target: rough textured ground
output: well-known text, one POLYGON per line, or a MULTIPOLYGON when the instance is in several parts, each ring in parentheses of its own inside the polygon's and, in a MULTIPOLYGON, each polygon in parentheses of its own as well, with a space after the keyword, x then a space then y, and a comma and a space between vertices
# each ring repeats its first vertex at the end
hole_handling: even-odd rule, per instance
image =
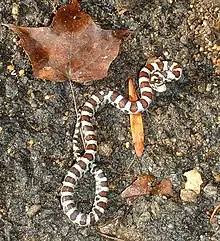
MULTIPOLYGON (((124 43, 118 57, 111 66, 108 77, 98 82, 93 82, 86 86, 74 85, 78 105, 82 104, 89 93, 94 92, 105 86, 127 93, 127 77, 129 73, 135 77, 149 55, 160 56, 180 62, 184 69, 184 79, 179 83, 172 84, 167 92, 154 95, 154 101, 149 110, 144 116, 146 137, 144 155, 140 160, 134 157, 128 117, 113 107, 104 108, 97 115, 97 130, 99 139, 101 164, 108 176, 112 188, 108 209, 99 224, 100 226, 116 217, 120 217, 111 234, 123 240, 144 240, 184 241, 188 240, 215 241, 220 240, 219 217, 214 224, 210 224, 207 210, 213 210, 220 201, 219 183, 220 163, 219 154, 220 94, 218 70, 213 64, 218 64, 219 29, 215 25, 219 19, 219 0, 177 1, 173 0, 151 1, 120 0, 116 1, 98 0, 80 0, 82 8, 90 14, 103 28, 130 29, 134 31, 133 36, 124 43), (140 198, 133 207, 128 207, 118 195, 139 173, 151 173, 160 179, 167 178, 171 179, 176 193, 176 197, 166 200, 157 196, 140 198), (203 181, 203 188, 195 203, 183 203, 179 197, 179 190, 183 187, 184 179, 183 173, 194 168, 200 170, 203 181), (107 146, 113 152, 108 156, 102 149, 107 146)), ((61 210, 59 198, 61 183, 72 162, 72 137, 75 120, 75 113, 72 94, 69 82, 59 83, 38 80, 33 77, 29 59, 17 43, 18 37, 5 26, 0 26, 0 181, 0 240, 14 241, 21 240, 57 240, 75 241, 108 240, 97 233, 97 227, 87 228, 80 228, 71 224, 61 210), (15 71, 9 71, 7 66, 15 65, 15 71), (24 75, 19 74, 19 70, 24 70, 24 75)), ((2 0, 0 4, 0 23, 14 23, 25 26, 46 26, 51 22, 52 11, 69 1, 2 0)), ((82 207, 88 206, 89 202, 87 199, 93 195, 89 190, 89 181, 85 180, 86 185, 79 194, 79 201, 82 207)))

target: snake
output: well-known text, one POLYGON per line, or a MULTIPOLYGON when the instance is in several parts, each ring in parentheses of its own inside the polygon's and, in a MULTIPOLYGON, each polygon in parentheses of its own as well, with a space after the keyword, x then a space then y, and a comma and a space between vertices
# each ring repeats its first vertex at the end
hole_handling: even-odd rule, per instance
POLYGON ((78 114, 73 137, 73 149, 76 160, 75 164, 70 168, 64 179, 61 191, 61 203, 64 213, 67 215, 71 222, 80 226, 87 226, 94 225, 100 218, 103 214, 107 206, 109 189, 107 179, 103 171, 97 165, 95 161, 97 152, 97 138, 92 121, 93 118, 99 107, 109 103, 126 114, 135 114, 144 112, 150 105, 152 101, 152 95, 153 91, 162 92, 166 90, 166 83, 175 80, 179 80, 182 75, 182 67, 176 62, 157 59, 146 63, 144 67, 140 70, 138 81, 139 82, 140 98, 136 101, 131 101, 127 98, 115 90, 104 89, 92 95, 85 103, 78 114), (95 195, 92 207, 89 212, 82 212, 77 205, 77 200, 74 200, 74 195, 76 187, 81 179, 89 171, 95 179, 95 195), (81 156, 79 144, 80 133, 82 133, 84 142, 84 152, 81 156))

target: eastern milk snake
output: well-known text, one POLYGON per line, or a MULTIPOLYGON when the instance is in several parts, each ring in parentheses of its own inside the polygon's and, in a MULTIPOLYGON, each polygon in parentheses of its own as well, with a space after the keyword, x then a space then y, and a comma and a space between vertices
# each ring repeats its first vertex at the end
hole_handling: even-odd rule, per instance
POLYGON ((178 80, 182 74, 182 69, 179 64, 169 61, 162 61, 157 59, 152 62, 145 65, 141 70, 139 74, 139 86, 141 95, 139 100, 135 102, 131 102, 125 97, 121 95, 116 91, 106 90, 101 91, 91 96, 83 106, 80 115, 78 116, 73 139, 73 145, 74 155, 76 158, 76 162, 68 172, 64 179, 61 194, 61 202, 64 212, 72 222, 80 225, 81 226, 87 226, 92 225, 99 220, 100 216, 104 213, 107 203, 108 188, 107 179, 102 170, 97 167, 95 163, 95 158, 97 151, 97 139, 95 131, 91 121, 95 114, 98 108, 102 105, 109 103, 115 106, 122 111, 128 114, 133 114, 145 111, 149 106, 152 100, 152 89, 161 92, 166 90, 166 86, 165 83, 174 80, 178 80), (95 191, 95 199, 91 211, 88 213, 83 213, 77 208, 76 203, 73 197, 74 189, 77 184, 82 177, 86 172, 90 172, 94 176, 96 184, 95 191), (81 128, 84 137, 85 145, 85 152, 81 157, 78 144, 80 129, 81 128))

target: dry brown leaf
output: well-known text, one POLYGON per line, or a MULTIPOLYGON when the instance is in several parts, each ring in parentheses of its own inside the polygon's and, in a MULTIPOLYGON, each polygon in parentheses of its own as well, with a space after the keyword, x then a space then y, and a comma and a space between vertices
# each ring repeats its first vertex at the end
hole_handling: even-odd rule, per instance
POLYGON ((164 179, 159 183, 156 184, 156 177, 152 175, 142 174, 140 175, 139 175, 137 179, 130 185, 121 193, 121 197, 125 199, 129 205, 133 205, 136 198, 143 195, 148 195, 146 196, 153 195, 159 195, 168 197, 173 196, 172 183, 169 179, 164 179))
POLYGON ((120 217, 115 217, 117 218, 114 218, 110 220, 103 224, 100 224, 98 227, 98 231, 102 234, 109 235, 107 236, 113 237, 111 236, 116 236, 117 232, 118 228, 119 230, 120 222, 120 217))
POLYGON ((142 174, 143 175, 139 175, 137 179, 130 185, 121 193, 121 197, 124 199, 126 199, 127 203, 130 205, 134 204, 134 200, 135 201, 137 197, 144 195, 150 195, 152 190, 152 186, 154 185, 156 178, 156 177, 152 175, 142 174))
POLYGON ((70 79, 76 82, 85 82, 104 78, 107 74, 108 69, 112 61, 117 57, 121 41, 127 32, 122 30, 112 31, 114 30, 103 30, 95 23, 89 15, 81 10, 78 1, 74 0, 73 2, 58 10, 50 26, 46 27, 33 28, 29 27, 22 27, 11 24, 6 25, 9 27, 19 35, 21 44, 29 56, 32 63, 33 71, 34 75, 38 78, 59 81, 63 81, 70 79))
MULTIPOLYGON (((140 113, 136 114, 134 114, 130 115, 130 122, 132 135, 135 149, 135 151, 138 157, 140 157, 143 155, 144 145, 144 136, 143 121, 142 114, 140 113)), ((129 100, 132 101, 137 101, 138 99, 138 98, 134 85, 132 78, 129 78, 129 100)))
POLYGON ((152 193, 155 194, 157 194, 163 196, 169 197, 174 195, 173 192, 172 186, 172 182, 168 179, 163 179, 160 183, 156 185, 157 186, 153 189, 152 193))

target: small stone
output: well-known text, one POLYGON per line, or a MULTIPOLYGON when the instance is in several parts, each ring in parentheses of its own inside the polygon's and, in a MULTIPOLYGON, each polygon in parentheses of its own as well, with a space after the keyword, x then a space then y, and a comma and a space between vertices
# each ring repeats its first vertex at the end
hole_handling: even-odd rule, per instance
POLYGON ((56 95, 54 94, 50 94, 52 95, 45 95, 44 98, 45 100, 49 100, 57 98, 56 97, 56 95))
POLYGON ((198 170, 194 169, 184 173, 184 175, 187 179, 187 180, 185 184, 185 189, 194 191, 197 194, 201 193, 200 192, 202 183, 203 183, 200 172, 198 170))
POLYGON ((30 147, 31 147, 35 144, 35 140, 33 139, 29 139, 31 140, 27 141, 27 145, 30 147))
POLYGON ((164 56, 168 57, 169 56, 169 52, 168 51, 164 51, 164 56))
POLYGON ((217 163, 213 166, 212 170, 212 174, 215 179, 215 182, 220 183, 220 156, 219 159, 217 163))
POLYGON ((109 144, 105 143, 100 143, 100 145, 98 147, 98 151, 100 155, 104 156, 109 157, 113 151, 113 150, 109 144))
POLYGON ((204 47, 200 47, 199 50, 201 52, 205 51, 204 50, 204 47))
POLYGON ((180 193, 180 197, 182 201, 186 202, 195 203, 197 202, 197 194, 192 190, 185 189, 181 189, 180 193))
POLYGON ((13 152, 12 148, 10 146, 7 150, 7 153, 10 154, 13 152))
POLYGON ((215 29, 218 31, 220 31, 220 21, 218 21, 215 25, 215 29))
POLYGON ((37 204, 36 204, 34 205, 33 205, 28 209, 27 214, 29 217, 33 217, 41 208, 41 205, 37 204))
POLYGON ((216 50, 218 47, 217 43, 216 45, 215 43, 212 48, 212 50, 216 50))
POLYGON ((127 142, 126 141, 125 146, 128 150, 130 148, 130 144, 131 143, 127 142))
POLYGON ((188 42, 188 41, 187 37, 183 35, 180 39, 180 42, 183 44, 187 44, 188 42))
POLYGON ((160 209, 160 207, 158 203, 154 201, 153 203, 152 201, 151 207, 151 211, 154 216, 157 217, 159 213, 160 209))
POLYGON ((174 229, 176 227, 172 224, 168 224, 168 228, 170 229, 174 229))
POLYGON ((64 165, 64 163, 62 162, 63 161, 58 158, 57 158, 53 160, 53 163, 60 166, 61 167, 65 166, 64 165))
POLYGON ((155 112, 157 115, 161 115, 162 113, 162 108, 160 107, 156 109, 155 108, 155 112))
POLYGON ((212 85, 209 83, 208 85, 207 83, 206 90, 208 92, 212 91, 211 90, 212 85))
POLYGON ((68 120, 69 116, 69 112, 67 110, 64 114, 63 118, 61 118, 65 121, 68 120))
POLYGON ((219 173, 215 175, 214 174, 215 181, 219 183, 220 181, 220 173, 219 173))
POLYGON ((204 191, 207 196, 213 197, 217 195, 217 186, 213 186, 212 183, 207 184, 204 188, 204 191))
POLYGON ((11 72, 15 69, 14 65, 8 65, 7 68, 8 71, 11 72))
POLYGON ((23 70, 25 69, 21 69, 19 72, 19 75, 22 76, 23 76, 25 71, 23 70))
POLYGON ((203 26, 207 27, 208 25, 208 21, 206 20, 203 21, 203 26))
MULTIPOLYGON (((16 97, 18 93, 18 85, 13 81, 15 80, 9 79, 8 80, 6 83, 5 90, 6 97, 11 98, 12 98, 12 99, 16 97)), ((13 72, 12 70, 11 74, 13 72)))
POLYGON ((18 16, 19 12, 19 5, 15 3, 13 3, 12 6, 12 14, 14 18, 18 16))
POLYGON ((126 139, 124 135, 121 133, 119 133, 117 137, 118 137, 118 140, 122 142, 126 139))
POLYGON ((198 84, 198 90, 200 93, 204 93, 206 89, 205 85, 204 84, 200 84, 199 86, 198 84))
POLYGON ((176 156, 179 157, 183 157, 184 155, 184 153, 182 152, 176 152, 176 156))
POLYGON ((170 139, 172 143, 176 143, 177 141, 177 139, 176 138, 172 138, 170 139))

